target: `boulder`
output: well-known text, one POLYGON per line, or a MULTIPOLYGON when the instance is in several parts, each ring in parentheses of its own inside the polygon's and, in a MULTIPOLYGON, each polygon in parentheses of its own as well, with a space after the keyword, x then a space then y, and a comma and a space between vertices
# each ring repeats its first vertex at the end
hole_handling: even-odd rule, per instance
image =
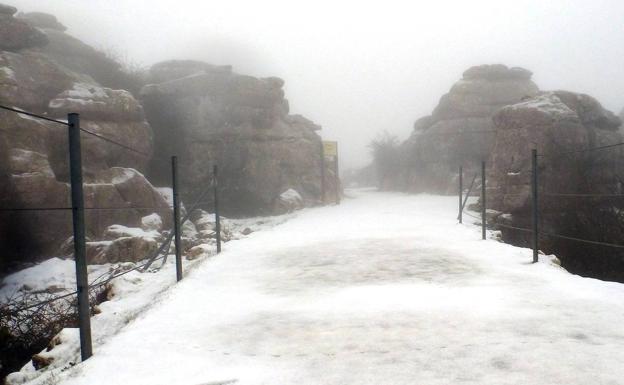
MULTIPOLYGON (((258 78, 233 73, 229 67, 220 67, 194 61, 175 61, 156 64, 151 69, 151 79, 155 82, 142 88, 142 97, 148 119, 155 132, 155 152, 186 154, 187 163, 181 177, 185 196, 197 196, 211 183, 212 165, 219 165, 219 184, 222 200, 222 212, 229 216, 268 214, 274 212, 281 193, 291 187, 298 191, 307 205, 320 200, 320 138, 316 133, 320 127, 301 116, 288 115, 289 106, 283 91, 283 80, 274 77, 258 78)), ((159 183, 167 183, 170 177, 162 168, 154 166, 148 175, 159 183)))
POLYGON ((3 4, 0 4, 0 14, 12 16, 13 15, 17 12, 17 8, 15 8, 15 7, 3 4))
MULTIPOLYGON (((142 174, 151 158, 152 150, 152 131, 144 116, 142 105, 128 92, 103 86, 96 81, 106 78, 99 73, 103 67, 113 78, 121 66, 94 49, 63 32, 64 28, 53 16, 39 13, 20 14, 18 18, 12 18, 13 9, 0 8, 0 103, 64 121, 68 112, 81 113, 81 127, 95 135, 84 133, 82 137, 83 169, 87 233, 95 241, 109 225, 119 223, 130 226, 141 226, 141 217, 157 212, 170 219, 168 204, 142 174), (119 146, 95 136, 105 137, 123 145, 119 146), (137 151, 129 151, 121 146, 129 147, 137 151)), ((0 173, 4 181, 0 201, 10 207, 47 209, 39 211, 18 211, 1 214, 0 229, 9 226, 8 240, 0 240, 8 258, 17 263, 43 258, 58 252, 60 243, 72 234, 71 211, 58 209, 70 206, 67 126, 2 109, 0 113, 0 141, 3 168, 0 173)))
POLYGON ((65 32, 67 28, 57 20, 57 18, 53 15, 41 12, 34 12, 22 13, 20 12, 16 17, 23 20, 31 26, 36 28, 57 30, 57 31, 65 32))
POLYGON ((532 72, 521 68, 508 68, 502 64, 476 66, 465 71, 461 80, 454 84, 449 92, 442 97, 438 105, 431 114, 416 121, 412 135, 401 147, 402 158, 405 165, 404 172, 395 183, 395 188, 413 191, 429 191, 441 193, 454 193, 456 189, 457 170, 461 164, 469 175, 477 171, 481 160, 488 159, 496 137, 492 117, 501 107, 518 102, 524 97, 534 95, 538 92, 538 88, 531 80, 532 72))
POLYGON ((47 45, 49 41, 46 35, 22 20, 14 18, 11 13, 13 9, 12 7, 2 6, 4 12, 0 12, 0 50, 17 51, 28 48, 39 47, 47 45))
POLYGON ((162 231, 163 227, 163 222, 161 216, 155 213, 150 214, 141 218, 141 228, 146 231, 158 231, 156 232, 162 231))
MULTIPOLYGON (((531 149, 535 147, 540 155, 538 166, 540 225, 543 232, 619 244, 621 238, 617 229, 624 227, 624 221, 619 213, 623 209, 621 200, 607 197, 596 199, 582 195, 587 194, 619 195, 624 193, 619 171, 624 168, 624 153, 617 147, 601 150, 588 151, 589 149, 623 142, 624 138, 618 130, 621 124, 620 119, 602 107, 597 100, 587 95, 563 91, 542 93, 501 109, 493 119, 497 133, 488 173, 487 206, 504 214, 499 217, 508 225, 530 229, 531 149)), ((607 279, 624 280, 624 276, 616 272, 624 271, 624 263, 616 251, 552 237, 543 237, 539 247, 547 253, 554 252, 561 257, 563 266, 575 273, 607 279)), ((502 227, 503 240, 528 246, 530 240, 528 234, 502 227)))
POLYGON ((288 189, 282 193, 276 203, 276 207, 274 211, 277 213, 286 213, 295 211, 304 207, 304 202, 301 196, 296 190, 292 189, 288 189))
POLYGON ((92 259, 88 260, 88 263, 98 264, 124 262, 135 262, 143 260, 147 258, 158 249, 158 245, 155 239, 149 237, 132 236, 119 238, 112 241, 97 254, 92 259))

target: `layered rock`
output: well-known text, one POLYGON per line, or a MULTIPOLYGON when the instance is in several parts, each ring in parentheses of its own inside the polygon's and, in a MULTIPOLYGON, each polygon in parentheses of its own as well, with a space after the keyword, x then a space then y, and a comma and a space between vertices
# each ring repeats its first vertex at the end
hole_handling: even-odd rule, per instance
POLYGON ((39 46, 38 50, 57 64, 78 74, 87 75, 98 83, 105 87, 116 89, 125 89, 137 96, 143 80, 124 71, 121 64, 111 57, 112 53, 106 54, 95 49, 65 32, 67 28, 57 20, 55 16, 38 12, 16 14, 16 19, 44 33, 47 43, 39 46))
POLYGON ((0 4, 0 49, 5 50, 14 51, 22 49, 43 46, 47 44, 48 40, 45 34, 21 20, 14 18, 13 15, 17 12, 16 8, 0 4))
MULTIPOLYGON (((5 39, 0 54, 0 104, 19 108, 61 120, 70 112, 81 113, 81 128, 138 150, 131 152, 88 134, 82 135, 82 149, 86 207, 156 207, 156 211, 167 210, 168 205, 142 174, 151 158, 152 148, 152 131, 145 119, 142 107, 129 92, 103 87, 87 73, 78 71, 79 67, 66 66, 42 43, 14 44, 9 48, 5 39)), ((0 199, 4 207, 31 208, 61 208, 69 206, 67 126, 0 109, 0 141, 2 189, 0 199)), ((15 263, 56 253, 61 243, 71 235, 71 212, 59 210, 3 212, 0 221, 9 234, 0 247, 11 251, 3 255, 15 263)), ((37 14, 19 20, 4 10, 8 7, 0 7, 0 34, 7 32, 6 36, 23 35, 23 30, 32 31, 23 36, 41 35, 51 42, 50 32, 63 33, 53 16, 37 14)), ((88 235, 96 239, 107 226, 117 223, 140 226, 141 217, 154 212, 143 210, 89 210, 86 215, 88 235)))
MULTIPOLYGON (((500 110, 493 119, 497 132, 495 145, 491 156, 488 180, 488 207, 506 215, 499 217, 499 221, 518 227, 530 228, 530 211, 531 149, 535 147, 540 155, 538 165, 540 226, 543 232, 619 244, 624 223, 618 210, 624 208, 621 200, 616 197, 624 192, 620 174, 624 166, 624 152, 619 146, 596 150, 589 149, 621 143, 624 139, 619 129, 621 122, 619 118, 605 109, 593 98, 587 95, 563 91, 542 93, 500 110), (595 198, 590 195, 606 193, 607 197, 595 198)), ((613 275, 624 269, 616 249, 603 248, 587 249, 589 245, 545 235, 540 241, 542 250, 556 252, 565 267, 574 272, 609 279, 624 279, 613 275)), ((502 227, 504 240, 528 245, 528 237, 526 233, 502 227)))
POLYGON ((402 146, 403 157, 406 164, 404 174, 400 180, 395 182, 397 188, 415 191, 430 191, 444 193, 455 192, 457 171, 460 164, 469 173, 477 169, 480 161, 488 158, 495 139, 492 117, 500 108, 519 101, 524 97, 538 93, 538 88, 531 80, 532 72, 521 68, 508 68, 503 65, 483 65, 471 68, 464 72, 462 79, 453 85, 449 93, 443 96, 431 116, 424 117, 416 121, 412 135, 402 146))
MULTIPOLYGON (((230 67, 220 67, 193 61, 174 61, 157 64, 150 70, 154 84, 143 87, 142 96, 147 115, 156 135, 156 152, 166 154, 177 154, 184 164, 181 174, 183 188, 188 196, 196 196, 210 184, 212 165, 219 165, 219 181, 225 213, 237 215, 272 213, 280 206, 279 195, 291 188, 295 190, 309 203, 320 200, 320 137, 315 133, 320 127, 301 116, 288 114, 288 101, 284 98, 283 81, 277 78, 256 78, 233 73, 230 67)), ((154 178, 169 181, 169 172, 155 166, 150 173, 154 178)))

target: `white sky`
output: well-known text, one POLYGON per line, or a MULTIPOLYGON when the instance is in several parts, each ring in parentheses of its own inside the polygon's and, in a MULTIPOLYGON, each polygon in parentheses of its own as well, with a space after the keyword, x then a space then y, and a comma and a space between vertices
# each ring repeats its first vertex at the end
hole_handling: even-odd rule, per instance
POLYGON ((130 61, 145 65, 168 59, 199 59, 218 64, 232 64, 236 72, 260 76, 278 76, 286 80, 286 93, 293 113, 300 113, 322 125, 324 139, 339 141, 343 167, 363 166, 368 160, 367 143, 384 128, 404 139, 411 132, 413 121, 430 113, 440 98, 470 65, 499 63, 531 69, 541 90, 558 88, 588 93, 617 113, 624 105, 624 0, 526 0, 342 1, 282 1, 116 0, 0 0, 26 11, 42 11, 55 14, 71 34, 96 47, 113 50, 130 61))

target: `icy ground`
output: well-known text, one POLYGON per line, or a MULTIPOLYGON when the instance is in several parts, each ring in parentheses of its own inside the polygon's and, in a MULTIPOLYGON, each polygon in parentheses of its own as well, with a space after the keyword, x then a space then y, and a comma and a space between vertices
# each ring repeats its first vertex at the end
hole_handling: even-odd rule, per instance
POLYGON ((472 224, 456 224, 456 197, 419 196, 358 191, 340 206, 304 210, 286 223, 227 244, 221 256, 204 261, 180 283, 158 297, 157 303, 105 343, 95 347, 94 357, 57 377, 64 384, 281 384, 624 384, 624 285, 577 277, 550 263, 530 264, 531 252, 492 240, 480 241, 480 229, 472 224))

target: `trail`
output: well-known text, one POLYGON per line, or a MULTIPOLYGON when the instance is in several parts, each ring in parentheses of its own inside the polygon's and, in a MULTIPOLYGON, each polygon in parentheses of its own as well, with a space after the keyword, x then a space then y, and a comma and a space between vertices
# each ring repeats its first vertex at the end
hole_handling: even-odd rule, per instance
POLYGON ((480 228, 469 223, 456 224, 456 198, 357 191, 341 205, 304 210, 293 219, 281 225, 226 244, 223 253, 200 266, 157 301, 155 305, 107 343, 95 348, 94 356, 62 377, 62 384, 205 384, 209 383, 272 384, 624 384, 624 285, 574 276, 547 262, 531 265, 531 251, 492 240, 480 241, 480 228))

